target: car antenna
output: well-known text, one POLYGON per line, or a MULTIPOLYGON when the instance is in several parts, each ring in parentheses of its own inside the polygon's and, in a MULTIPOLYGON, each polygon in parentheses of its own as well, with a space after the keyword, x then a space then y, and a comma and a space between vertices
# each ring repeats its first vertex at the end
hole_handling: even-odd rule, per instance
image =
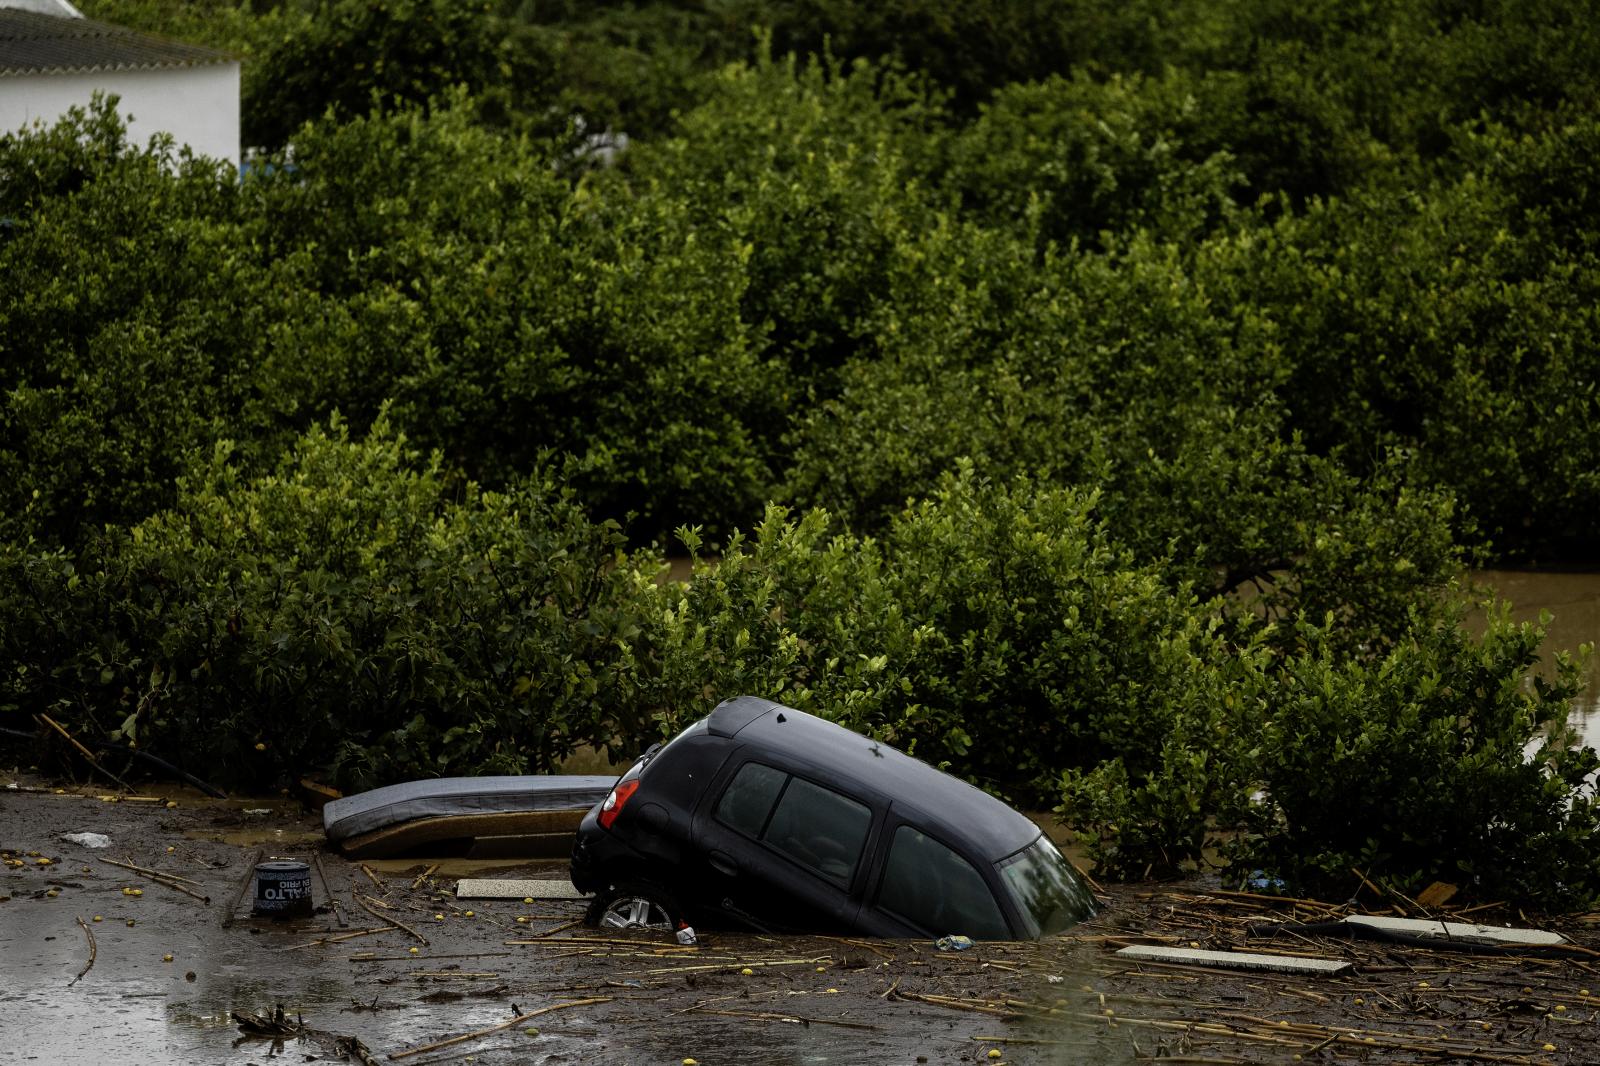
POLYGON ((776 721, 781 724, 786 722, 786 718, 782 712, 779 712, 776 716, 776 721))

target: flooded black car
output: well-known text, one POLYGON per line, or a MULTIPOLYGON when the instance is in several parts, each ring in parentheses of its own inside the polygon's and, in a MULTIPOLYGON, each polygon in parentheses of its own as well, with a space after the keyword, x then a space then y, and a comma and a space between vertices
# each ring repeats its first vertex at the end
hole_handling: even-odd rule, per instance
POLYGON ((1093 914, 1093 898, 1078 873, 1034 823, 995 798, 900 751, 815 716, 759 698, 741 697, 721 703, 711 714, 638 759, 579 826, 570 874, 578 889, 596 894, 588 920, 601 926, 675 928, 681 923, 742 926, 762 931, 827 932, 892 937, 963 935, 976 939, 1030 939, 1060 931, 1093 914))

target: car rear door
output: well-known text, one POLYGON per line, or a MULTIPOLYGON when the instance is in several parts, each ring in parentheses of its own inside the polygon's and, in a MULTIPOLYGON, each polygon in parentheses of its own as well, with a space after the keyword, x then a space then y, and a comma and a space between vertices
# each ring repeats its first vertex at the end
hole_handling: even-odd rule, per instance
POLYGON ((773 761, 739 760, 710 792, 695 818, 695 848, 712 870, 708 883, 717 898, 703 902, 721 907, 733 918, 760 929, 776 931, 836 931, 852 929, 860 904, 856 890, 864 878, 862 858, 882 817, 867 800, 838 787, 795 772, 773 761))

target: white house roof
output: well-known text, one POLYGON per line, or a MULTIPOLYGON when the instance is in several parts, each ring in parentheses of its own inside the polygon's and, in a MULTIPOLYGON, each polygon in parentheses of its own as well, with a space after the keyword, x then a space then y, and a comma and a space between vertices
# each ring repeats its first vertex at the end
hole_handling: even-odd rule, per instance
POLYGON ((88 19, 51 16, 16 9, 0 8, 0 77, 38 74, 63 74, 180 68, 236 62, 238 58, 222 51, 175 41, 88 19))

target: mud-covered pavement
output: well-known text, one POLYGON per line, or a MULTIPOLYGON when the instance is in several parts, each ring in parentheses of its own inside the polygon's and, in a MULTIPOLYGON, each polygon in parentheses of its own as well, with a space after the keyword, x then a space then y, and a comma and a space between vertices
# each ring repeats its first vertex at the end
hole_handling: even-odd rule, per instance
MULTIPOLYGON (((1115 1063, 1162 1057, 1170 1062, 1600 1062, 1600 956, 1575 951, 1558 958, 1475 957, 1401 946, 1282 936, 1275 942, 1249 939, 1248 923, 1267 917, 1323 918, 1315 909, 1225 895, 1213 884, 1117 887, 1095 921, 1043 944, 985 944, 954 954, 921 942, 746 936, 701 930, 700 945, 687 949, 658 936, 602 933, 579 926, 580 902, 456 902, 456 876, 564 877, 564 863, 440 862, 349 863, 321 847, 320 822, 286 800, 213 802, 174 792, 151 802, 116 802, 21 781, 26 790, 0 790, 0 848, 8 859, 0 883, 0 1062, 248 1063, 357 1060, 363 1046, 375 1062, 616 1063, 1115 1063), (1229 973, 1120 961, 1113 950, 1137 942, 1352 958, 1355 975, 1329 979, 1229 973), (309 858, 319 852, 318 902, 339 901, 308 919, 278 922, 250 918, 248 875, 258 855, 309 858), (277 1005, 306 1030, 279 1043, 242 1033, 233 1013, 271 1014, 277 1005), (110 859, 178 876, 194 896, 103 860, 110 859), (110 836, 111 848, 94 851, 60 839, 84 830, 110 836), (417 1050, 544 1010, 516 1025, 430 1050, 417 1050)), ((1577 919, 1552 924, 1592 951, 1600 925, 1577 919)))

